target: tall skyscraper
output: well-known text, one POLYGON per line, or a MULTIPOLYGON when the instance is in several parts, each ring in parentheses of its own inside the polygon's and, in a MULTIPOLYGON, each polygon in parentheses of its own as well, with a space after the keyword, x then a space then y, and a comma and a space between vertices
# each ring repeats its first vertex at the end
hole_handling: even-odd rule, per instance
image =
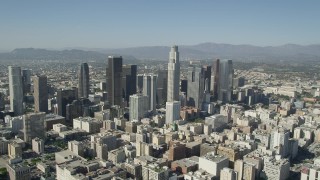
POLYGON ((121 106, 123 101, 122 100, 122 82, 121 84, 122 76, 122 58, 121 56, 117 57, 113 56, 109 56, 108 59, 108 66, 106 74, 107 78, 107 83, 108 99, 111 105, 117 105, 121 106))
POLYGON ((218 100, 219 100, 225 103, 228 102, 229 102, 232 100, 232 96, 233 78, 233 67, 232 60, 221 60, 219 66, 219 83, 218 100))
POLYGON ((48 110, 48 92, 47 81, 47 77, 45 76, 39 76, 37 75, 33 77, 34 93, 34 100, 35 112, 47 112, 48 110))
POLYGON ((157 104, 161 104, 164 105, 167 99, 167 80, 168 74, 167 70, 159 70, 158 72, 157 89, 157 104))
POLYGON ((210 89, 215 98, 217 99, 218 95, 219 83, 219 77, 220 65, 220 61, 221 60, 217 59, 214 61, 213 68, 213 69, 211 77, 211 87, 210 89))
POLYGON ((203 68, 199 67, 191 66, 188 69, 188 75, 187 73, 188 82, 187 87, 188 85, 187 93, 188 91, 187 96, 188 106, 196 107, 197 108, 201 109, 202 107, 203 98, 204 92, 204 73, 203 68))
POLYGON ((23 91, 24 96, 25 94, 30 92, 31 88, 31 70, 29 69, 23 69, 22 72, 22 77, 23 91))
POLYGON ((171 124, 175 121, 180 119, 180 101, 175 101, 171 102, 167 102, 166 105, 166 124, 171 124))
POLYGON ((211 81, 212 67, 207 65, 205 65, 204 67, 203 65, 204 77, 204 83, 208 84, 207 85, 207 89, 209 93, 211 90, 211 81))
POLYGON ((144 74, 138 74, 137 76, 136 89, 138 93, 142 93, 143 89, 143 80, 144 74))
POLYGON ((149 108, 148 103, 148 97, 140 94, 135 94, 130 96, 129 114, 129 119, 130 121, 135 120, 140 120, 145 117, 145 115, 147 112, 149 108))
POLYGON ((79 72, 78 77, 79 75, 78 93, 78 97, 80 98, 81 97, 88 98, 89 92, 89 68, 87 63, 82 63, 80 66, 79 72))
POLYGON ((179 101, 179 92, 180 74, 180 68, 179 57, 178 46, 172 46, 169 54, 168 73, 167 98, 167 100, 168 102, 179 101))
POLYGON ((157 83, 157 76, 153 74, 146 74, 144 75, 143 88, 143 95, 148 96, 148 100, 149 110, 154 111, 156 110, 156 101, 157 83))
POLYGON ((24 99, 23 92, 23 86, 22 82, 21 69, 20 67, 10 66, 9 67, 9 83, 10 99, 10 103, 11 111, 13 111, 15 116, 21 115, 24 113, 23 102, 23 97, 24 99))
POLYGON ((71 104, 73 101, 77 99, 76 95, 76 91, 73 89, 60 89, 62 90, 58 90, 57 95, 58 114, 59 115, 65 117, 66 117, 66 108, 67 104, 71 104))
POLYGON ((129 102, 129 96, 135 94, 137 91, 137 85, 136 87, 137 79, 137 65, 123 65, 122 70, 122 89, 123 99, 124 97, 126 101, 129 102))

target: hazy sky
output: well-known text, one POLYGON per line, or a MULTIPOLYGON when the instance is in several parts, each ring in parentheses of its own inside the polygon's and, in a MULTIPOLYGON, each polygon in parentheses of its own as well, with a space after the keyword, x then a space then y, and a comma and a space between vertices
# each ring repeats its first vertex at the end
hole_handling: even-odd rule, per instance
POLYGON ((157 1, 147 0, 120 0, 106 1, 98 0, 92 1, 86 0, 56 0, 52 1, 36 0, 8 0, 0 2, 0 50, 8 50, 25 47, 46 48, 80 47, 99 48, 112 48, 155 45, 187 44, 195 44, 205 42, 260 45, 264 46, 273 45, 280 45, 288 43, 305 44, 320 44, 320 0, 267 0, 263 1, 253 0, 203 0, 199 1, 181 0, 161 0, 157 1))

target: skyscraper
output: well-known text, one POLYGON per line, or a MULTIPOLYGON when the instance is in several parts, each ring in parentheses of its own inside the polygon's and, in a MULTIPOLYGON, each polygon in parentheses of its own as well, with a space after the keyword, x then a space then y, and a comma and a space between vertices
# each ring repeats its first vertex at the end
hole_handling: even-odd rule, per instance
POLYGON ((156 101, 157 83, 157 76, 153 74, 146 74, 144 75, 143 88, 143 95, 148 96, 148 100, 149 110, 154 111, 156 110, 156 101))
POLYGON ((80 66, 79 72, 78 77, 79 75, 78 93, 78 97, 80 98, 81 97, 88 98, 89 92, 89 68, 87 63, 82 63, 80 66))
POLYGON ((233 78, 233 67, 232 60, 221 60, 219 66, 219 75, 218 100, 222 101, 223 103, 230 102, 232 97, 233 78))
POLYGON ((204 83, 206 83, 208 92, 212 91, 211 90, 211 81, 212 67, 207 65, 205 65, 204 67, 203 65, 204 77, 204 83))
POLYGON ((157 104, 162 104, 164 105, 166 101, 167 97, 167 80, 168 74, 167 70, 159 70, 158 72, 157 89, 157 104))
POLYGON ((123 99, 124 97, 126 101, 129 102, 129 96, 135 94, 137 91, 137 85, 136 87, 137 79, 137 65, 123 65, 122 70, 122 89, 123 99))
POLYGON ((201 109, 202 107, 203 98, 204 92, 204 73, 203 68, 199 67, 191 66, 188 69, 188 75, 187 73, 188 82, 187 87, 188 85, 187 93, 188 91, 187 96, 188 106, 196 107, 197 108, 201 109))
POLYGON ((210 88, 212 93, 217 100, 218 95, 219 83, 219 81, 220 61, 221 60, 217 59, 214 61, 213 68, 213 69, 211 77, 211 88, 210 88))
POLYGON ((34 100, 35 112, 47 112, 48 110, 48 92, 47 81, 47 77, 45 76, 39 76, 37 75, 33 77, 34 93, 34 100))
POLYGON ((9 67, 9 83, 10 99, 10 103, 11 111, 13 111, 15 116, 21 115, 24 113, 23 104, 23 86, 22 82, 21 69, 20 67, 10 66, 9 67))
POLYGON ((130 121, 135 120, 140 120, 145 117, 145 115, 147 112, 149 108, 148 103, 148 97, 140 94, 135 94, 130 96, 129 115, 129 119, 130 121))
POLYGON ((172 46, 169 54, 168 73, 167 98, 167 100, 168 102, 179 101, 179 92, 180 74, 180 68, 179 57, 178 46, 172 46))
POLYGON ((76 91, 73 89, 60 89, 62 90, 58 90, 57 95, 58 114, 59 115, 65 117, 66 117, 66 108, 67 104, 71 104, 73 101, 77 99, 76 95, 76 91))
POLYGON ((107 78, 107 83, 108 99, 111 105, 117 105, 121 106, 122 104, 122 82, 121 84, 122 76, 122 58, 121 56, 117 57, 113 56, 109 56, 108 59, 108 66, 106 74, 107 78))
POLYGON ((31 86, 31 70, 27 69, 23 69, 22 72, 22 77, 23 91, 24 96, 25 94, 30 92, 31 86))

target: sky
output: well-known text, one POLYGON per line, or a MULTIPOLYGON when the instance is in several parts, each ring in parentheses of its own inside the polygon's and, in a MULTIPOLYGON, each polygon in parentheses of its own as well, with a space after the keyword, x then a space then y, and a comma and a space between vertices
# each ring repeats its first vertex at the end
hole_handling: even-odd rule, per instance
POLYGON ((51 48, 55 49, 75 47, 98 48, 118 48, 144 46, 169 46, 173 44, 182 45, 191 45, 208 42, 235 44, 248 44, 262 46, 276 46, 290 43, 305 45, 320 43, 320 0, 267 0, 263 1, 255 0, 166 0, 153 1, 149 0, 60 0, 49 1, 39 0, 10 0, 0 2, 0 50, 11 50, 15 48, 51 48))

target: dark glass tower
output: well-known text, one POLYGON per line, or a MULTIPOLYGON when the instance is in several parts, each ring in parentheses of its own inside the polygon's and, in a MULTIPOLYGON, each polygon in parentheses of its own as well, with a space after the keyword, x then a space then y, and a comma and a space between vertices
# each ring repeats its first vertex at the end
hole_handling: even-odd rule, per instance
POLYGON ((137 65, 123 65, 122 70, 122 89, 123 99, 124 97, 126 101, 129 102, 129 96, 135 94, 137 91, 136 82, 137 84, 137 65))
POLYGON ((122 78, 122 58, 121 56, 117 57, 113 56, 109 56, 108 59, 108 67, 106 72, 107 80, 108 102, 109 101, 111 105, 122 105, 122 82, 121 84, 122 78))
POLYGON ((80 67, 79 74, 79 80, 78 91, 78 95, 79 99, 81 97, 88 98, 89 92, 89 68, 87 63, 82 63, 80 67))

